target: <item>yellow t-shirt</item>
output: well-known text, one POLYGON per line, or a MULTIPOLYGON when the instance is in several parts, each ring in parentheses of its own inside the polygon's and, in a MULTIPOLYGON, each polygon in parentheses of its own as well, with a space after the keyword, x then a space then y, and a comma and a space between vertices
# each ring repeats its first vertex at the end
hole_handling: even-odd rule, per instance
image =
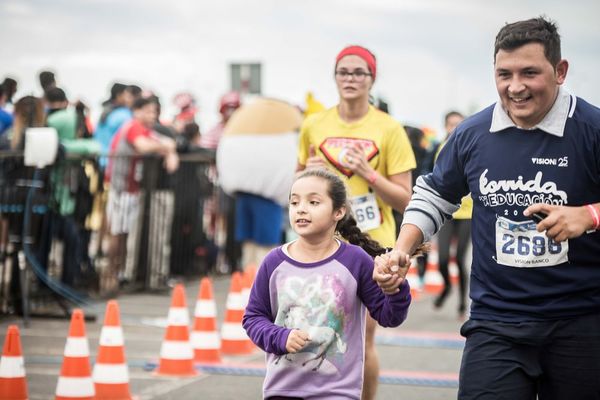
MULTIPOLYGON (((367 181, 343 166, 340 160, 343 156, 343 149, 357 143, 361 145, 370 164, 380 175, 387 177, 414 169, 416 165, 414 155, 404 128, 390 116, 370 106, 367 114, 361 120, 351 123, 344 122, 339 116, 337 106, 310 116, 304 121, 301 129, 299 141, 298 162, 304 166, 309 155, 309 145, 314 145, 317 155, 325 160, 334 172, 346 180, 350 198, 374 192, 370 188, 367 181)), ((377 203, 381 217, 381 224, 376 228, 368 231, 371 237, 376 240, 384 247, 392 247, 395 242, 395 226, 391 207, 376 196, 377 203)))

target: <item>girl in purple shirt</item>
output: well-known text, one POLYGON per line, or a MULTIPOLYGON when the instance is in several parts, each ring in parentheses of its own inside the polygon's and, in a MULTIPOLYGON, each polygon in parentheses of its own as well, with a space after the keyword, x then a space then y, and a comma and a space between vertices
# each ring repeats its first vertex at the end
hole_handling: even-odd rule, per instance
POLYGON ((404 282, 397 293, 385 296, 372 278, 374 257, 387 251, 359 230, 347 204, 346 189, 341 179, 325 169, 311 169, 302 173, 293 184, 290 195, 289 214, 290 223, 299 238, 271 251, 263 261, 252 289, 242 324, 252 341, 266 352, 267 371, 263 389, 265 399, 360 399, 363 379, 366 310, 384 327, 396 327, 405 320, 411 299, 408 282, 404 282), (345 243, 337 235, 351 243, 345 243))

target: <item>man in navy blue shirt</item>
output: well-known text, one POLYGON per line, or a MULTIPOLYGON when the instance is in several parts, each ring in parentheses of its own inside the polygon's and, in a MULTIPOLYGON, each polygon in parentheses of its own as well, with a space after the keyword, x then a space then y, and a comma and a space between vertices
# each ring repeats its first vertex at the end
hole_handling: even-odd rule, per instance
POLYGON ((460 330, 466 341, 460 372, 459 399, 600 399, 600 201, 600 109, 569 93, 563 88, 569 65, 561 56, 560 38, 555 24, 542 17, 505 25, 498 34, 495 45, 495 79, 500 101, 462 122, 439 155, 435 170, 417 181, 394 251, 377 259, 374 278, 386 293, 396 293, 410 264, 409 258, 419 244, 428 240, 458 208, 461 197, 470 192, 474 202, 472 225, 473 251, 470 292, 472 302, 470 318, 460 330))

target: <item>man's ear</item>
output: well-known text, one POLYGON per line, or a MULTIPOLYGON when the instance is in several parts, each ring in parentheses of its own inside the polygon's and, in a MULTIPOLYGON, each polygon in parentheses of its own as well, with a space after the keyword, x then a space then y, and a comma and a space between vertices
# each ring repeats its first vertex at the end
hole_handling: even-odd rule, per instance
POLYGON ((559 62, 556 66, 556 81, 558 85, 562 85, 565 82, 568 70, 569 64, 567 60, 563 59, 559 61, 559 62))

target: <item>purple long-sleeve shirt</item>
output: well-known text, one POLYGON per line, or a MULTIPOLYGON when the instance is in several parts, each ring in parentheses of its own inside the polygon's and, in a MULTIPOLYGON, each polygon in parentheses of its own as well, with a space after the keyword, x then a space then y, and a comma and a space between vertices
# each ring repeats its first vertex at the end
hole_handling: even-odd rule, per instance
POLYGON ((270 252, 262 263, 253 286, 242 324, 252 341, 267 353, 267 371, 263 389, 265 398, 272 396, 300 397, 304 399, 360 399, 363 377, 366 317, 366 308, 379 324, 386 327, 398 326, 405 320, 411 300, 408 282, 403 283, 400 292, 392 296, 385 296, 372 279, 373 259, 360 247, 340 242, 340 248, 330 257, 315 263, 301 263, 289 257, 280 247, 270 252), (310 342, 297 354, 286 354, 286 344, 288 336, 292 329, 308 331, 310 342))

